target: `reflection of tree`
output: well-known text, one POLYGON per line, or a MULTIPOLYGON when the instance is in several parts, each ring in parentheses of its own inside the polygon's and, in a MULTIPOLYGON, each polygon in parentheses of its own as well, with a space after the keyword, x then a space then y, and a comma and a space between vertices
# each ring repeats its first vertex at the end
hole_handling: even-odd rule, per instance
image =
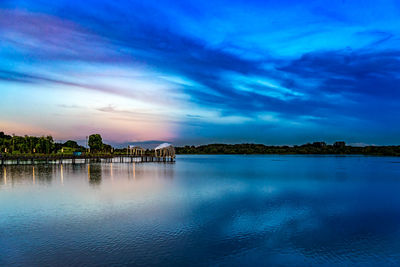
POLYGON ((86 167, 86 164, 70 164, 72 165, 68 165, 68 170, 72 172, 73 174, 80 175, 83 173, 84 174, 86 170, 85 171, 86 167))
POLYGON ((94 186, 96 186, 100 185, 102 178, 102 169, 100 164, 92 164, 88 165, 88 179, 90 184, 94 186))
MULTIPOLYGON (((44 165, 35 165, 34 168, 35 175, 37 179, 38 180, 42 183, 49 184, 51 183, 53 178, 53 174, 55 170, 55 168, 54 166, 44 165)), ((33 170, 32 171, 33 173, 33 170)))

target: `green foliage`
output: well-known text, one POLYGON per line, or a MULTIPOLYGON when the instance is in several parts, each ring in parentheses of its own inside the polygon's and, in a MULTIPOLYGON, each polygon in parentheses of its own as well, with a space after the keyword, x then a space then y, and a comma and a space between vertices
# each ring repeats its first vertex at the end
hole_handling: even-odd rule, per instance
POLYGON ((98 152, 102 150, 103 146, 102 138, 100 134, 93 134, 89 136, 88 144, 91 150, 91 152, 98 152))
POLYGON ((13 135, 13 136, 6 135, 2 132, 0 132, 0 151, 4 154, 6 150, 7 153, 18 154, 26 154, 37 153, 48 154, 54 152, 55 148, 54 140, 51 136, 43 137, 45 136, 40 137, 26 136, 17 136, 13 135))
POLYGON ((63 147, 73 148, 78 149, 82 147, 80 146, 79 146, 77 142, 72 140, 70 140, 66 141, 63 145, 63 147))
MULTIPOLYGON (((56 153, 71 154, 74 152, 84 152, 86 151, 85 147, 81 146, 75 141, 69 140, 64 143, 55 143, 52 136, 44 136, 40 137, 28 136, 27 135, 23 136, 12 136, 4 134, 4 132, 0 132, 0 154, 6 153, 16 155, 22 154, 26 155, 35 154, 49 154, 56 153)), ((101 135, 93 135, 88 142, 92 142, 93 150, 94 153, 110 153, 113 149, 110 145, 106 145, 102 143, 101 135)))
MULTIPOLYGON (((176 154, 353 154, 395 156, 400 156, 400 146, 376 146, 356 147, 348 146, 343 142, 337 142, 332 145, 328 145, 323 142, 315 142, 297 146, 268 146, 261 144, 237 144, 233 145, 227 144, 213 144, 198 146, 192 146, 176 147, 176 154)), ((41 137, 7 135, 0 131, 0 154, 6 153, 15 155, 22 154, 28 155, 31 154, 42 154, 61 153, 62 148, 65 154, 72 153, 76 151, 85 152, 85 147, 77 145, 77 141, 69 140, 64 143, 55 143, 51 136, 41 137)), ((89 136, 88 143, 92 153, 96 153, 107 154, 111 153, 120 154, 127 154, 127 148, 113 150, 112 146, 103 143, 102 138, 99 134, 94 134, 89 136)), ((146 154, 152 153, 146 150, 146 154)))
POLYGON ((198 146, 192 146, 176 147, 176 153, 179 154, 352 154, 396 156, 400 156, 400 146, 376 146, 358 147, 346 146, 344 142, 337 142, 333 145, 328 145, 323 142, 315 142, 312 144, 306 144, 299 146, 268 146, 261 144, 237 144, 233 145, 227 144, 213 144, 198 146))
POLYGON ((104 144, 102 140, 102 138, 100 134, 93 134, 89 136, 88 144, 90 148, 90 152, 93 153, 112 153, 113 149, 114 150, 112 146, 107 144, 104 144))
POLYGON ((77 149, 76 148, 66 147, 62 147, 58 152, 58 153, 67 154, 67 155, 69 154, 73 154, 73 151, 74 153, 77 149))
POLYGON ((103 144, 102 149, 103 152, 107 153, 111 153, 113 150, 112 146, 107 144, 103 144))

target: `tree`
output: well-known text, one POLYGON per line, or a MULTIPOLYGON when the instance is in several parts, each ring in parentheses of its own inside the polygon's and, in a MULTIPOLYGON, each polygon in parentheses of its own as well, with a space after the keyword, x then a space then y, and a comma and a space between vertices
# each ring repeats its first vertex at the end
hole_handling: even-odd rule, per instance
POLYGON ((107 153, 111 153, 112 149, 112 146, 107 144, 103 144, 103 149, 102 147, 103 152, 107 153))
POLYGON ((103 145, 102 138, 100 134, 93 134, 89 136, 88 144, 92 152, 100 151, 103 147, 103 145))
POLYGON ((71 140, 69 140, 65 142, 63 146, 65 147, 76 148, 80 148, 80 146, 76 143, 78 142, 71 140))

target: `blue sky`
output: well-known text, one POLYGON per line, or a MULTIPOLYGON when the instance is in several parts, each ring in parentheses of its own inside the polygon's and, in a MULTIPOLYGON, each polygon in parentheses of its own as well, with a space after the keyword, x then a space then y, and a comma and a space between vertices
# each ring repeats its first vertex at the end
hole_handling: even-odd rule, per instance
POLYGON ((87 134, 99 132, 110 142, 165 140, 180 144, 198 144, 220 142, 232 143, 253 142, 269 144, 297 144, 318 140, 330 142, 341 140, 356 144, 400 144, 399 108, 400 84, 400 2, 387 0, 377 1, 224 1, 109 1, 99 0, 75 1, 49 0, 13 1, 2 0, 0 7, 0 129, 8 133, 41 135, 50 133, 57 139, 83 139, 87 134))

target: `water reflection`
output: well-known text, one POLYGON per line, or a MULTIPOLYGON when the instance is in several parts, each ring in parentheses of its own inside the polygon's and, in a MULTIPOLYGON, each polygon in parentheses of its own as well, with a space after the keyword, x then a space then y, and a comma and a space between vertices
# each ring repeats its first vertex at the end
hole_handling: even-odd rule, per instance
POLYGON ((72 184, 82 183, 86 182, 91 188, 99 188, 104 187, 105 190, 111 183, 118 187, 131 183, 144 183, 150 186, 159 187, 158 180, 173 180, 174 174, 175 164, 146 163, 144 164, 132 162, 134 163, 101 163, 79 164, 72 164, 26 165, 10 165, 0 169, 0 177, 2 177, 2 181, 0 185, 9 185, 13 187, 32 185, 38 186, 47 185, 45 186, 53 185, 72 186, 72 184), (82 176, 86 176, 86 179, 82 180, 82 176))
POLYGON ((376 266, 399 265, 400 229, 400 164, 387 164, 388 158, 352 158, 276 156, 180 156, 175 164, 141 163, 70 164, 42 166, 9 166, 0 169, 4 185, 0 193, 0 245, 1 249, 0 266, 57 266, 67 262, 71 265, 138 265, 142 266, 159 265, 177 266, 208 265, 294 266, 335 265, 350 266, 354 264, 376 266), (34 176, 37 184, 31 183, 34 176))
POLYGON ((5 167, 3 167, 3 181, 4 185, 7 185, 7 172, 5 167))
POLYGON ((64 184, 63 167, 63 164, 61 164, 60 167, 60 178, 61 184, 64 184))
POLYGON ((102 176, 102 165, 100 164, 88 164, 88 180, 90 185, 94 186, 98 186, 101 184, 102 176))
POLYGON ((55 176, 56 167, 48 165, 34 165, 36 166, 28 165, 10 165, 0 169, 3 179, 3 183, 4 185, 8 184, 12 186, 29 183, 34 185, 39 183, 42 184, 50 184, 55 176))
POLYGON ((112 181, 114 181, 113 168, 113 163, 110 163, 110 176, 112 181))

